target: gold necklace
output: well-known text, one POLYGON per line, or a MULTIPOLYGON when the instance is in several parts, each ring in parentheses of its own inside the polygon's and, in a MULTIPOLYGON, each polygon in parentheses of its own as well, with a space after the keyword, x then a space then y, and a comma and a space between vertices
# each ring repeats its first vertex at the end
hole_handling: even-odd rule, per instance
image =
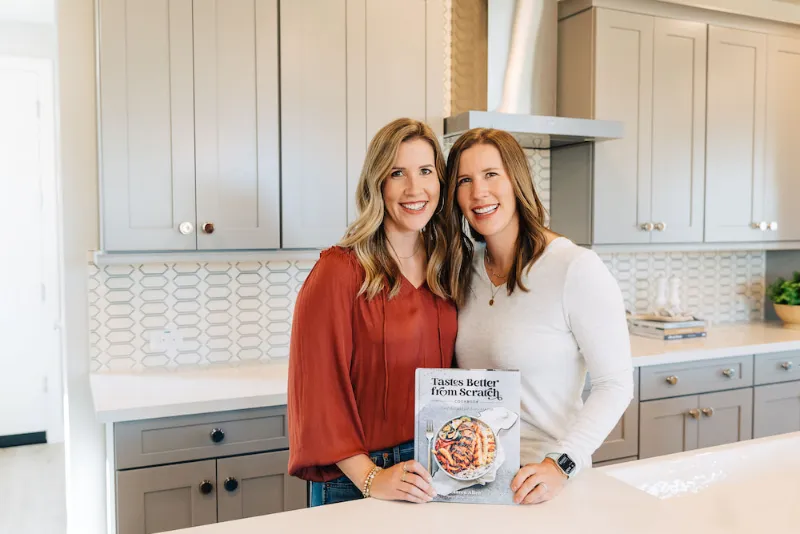
MULTIPOLYGON (((493 306, 496 296, 500 289, 506 285, 504 283, 499 286, 494 286, 490 275, 489 279, 490 289, 492 295, 489 301, 489 305, 493 306)), ((488 250, 485 250, 484 259, 486 266, 489 270, 490 274, 501 280, 507 280, 508 274, 504 276, 497 275, 491 267, 490 262, 489 264, 488 250)))
POLYGON ((387 236, 386 240, 392 250, 397 258, 401 260, 409 259, 415 256, 418 250, 422 240, 418 239, 414 249, 411 255, 407 257, 403 257, 399 256, 399 255, 387 236))

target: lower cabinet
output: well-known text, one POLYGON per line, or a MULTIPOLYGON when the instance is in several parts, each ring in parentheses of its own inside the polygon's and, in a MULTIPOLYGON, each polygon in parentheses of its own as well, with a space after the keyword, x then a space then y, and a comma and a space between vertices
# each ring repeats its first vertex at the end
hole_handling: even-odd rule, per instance
POLYGON ((289 476, 286 470, 288 462, 288 450, 260 454, 122 471, 117 474, 118 518, 118 534, 151 534, 307 507, 307 487, 304 481, 289 476))
POLYGON ((118 423, 114 424, 114 458, 116 473, 116 498, 117 534, 151 534, 303 508, 307 506, 307 483, 288 475, 289 455, 285 405, 235 411, 189 415, 118 423))
MULTIPOLYGON (((634 457, 638 454, 639 394, 639 371, 637 367, 634 371, 634 395, 630 404, 617 424, 602 444, 595 452, 592 457, 593 466, 599 466, 604 463, 634 457)), ((583 393, 584 402, 588 397, 590 392, 590 381, 587 375, 587 385, 583 393)))
POLYGON ((117 510, 118 534, 150 534, 184 528, 217 523, 216 460, 208 460, 195 462, 117 472, 117 498, 119 503, 123 503, 117 510))
POLYGON ((734 390, 649 401, 640 403, 640 432, 639 455, 641 459, 744 440, 752 438, 753 410, 753 388, 743 388, 734 390))
POLYGON ((753 434, 755 438, 765 437, 780 434, 800 431, 800 381, 795 381, 770 385, 758 386, 754 388, 754 419, 753 434))
POLYGON ((289 455, 288 451, 266 453, 217 460, 217 480, 220 487, 218 495, 218 521, 220 522, 251 517, 304 508, 307 506, 307 484, 302 480, 289 476, 287 470, 289 455))

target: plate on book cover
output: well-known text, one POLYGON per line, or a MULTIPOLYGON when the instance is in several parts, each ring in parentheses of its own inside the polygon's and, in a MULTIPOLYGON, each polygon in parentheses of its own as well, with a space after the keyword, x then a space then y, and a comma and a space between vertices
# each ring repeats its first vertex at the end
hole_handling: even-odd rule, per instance
POLYGON ((463 415, 447 421, 437 432, 433 441, 433 455, 440 469, 451 478, 460 481, 468 481, 477 480, 491 470, 497 456, 497 438, 491 427, 481 420, 467 415, 463 415))

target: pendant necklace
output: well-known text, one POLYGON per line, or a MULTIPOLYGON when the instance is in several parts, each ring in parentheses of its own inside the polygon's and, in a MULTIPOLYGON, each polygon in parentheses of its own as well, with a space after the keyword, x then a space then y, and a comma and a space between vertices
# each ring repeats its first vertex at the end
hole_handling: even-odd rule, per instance
MULTIPOLYGON (((505 284, 501 284, 500 286, 494 286, 491 276, 489 276, 489 280, 491 295, 489 302, 489 306, 493 306, 495 299, 495 297, 501 288, 505 286, 505 284)), ((488 257, 488 250, 486 250, 484 254, 484 262, 490 273, 492 275, 501 280, 506 280, 508 275, 503 276, 497 275, 491 267, 488 257)))

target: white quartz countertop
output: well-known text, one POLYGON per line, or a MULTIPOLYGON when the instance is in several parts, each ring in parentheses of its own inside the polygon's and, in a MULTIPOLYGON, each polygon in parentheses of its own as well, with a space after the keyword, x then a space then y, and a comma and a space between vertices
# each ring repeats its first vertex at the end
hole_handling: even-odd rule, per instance
MULTIPOLYGON (((254 363, 235 367, 217 366, 191 370, 121 371, 93 373, 90 380, 97 420, 101 422, 114 422, 271 406, 286 404, 288 363, 254 363)), ((670 341, 660 341, 631 335, 631 344, 634 367, 792 350, 800 350, 800 331, 784 328, 779 323, 746 323, 711 327, 706 338, 670 341)))
POLYGON ((556 532, 564 534, 642 534, 750 534, 763 531, 772 534, 797 533, 800 523, 800 509, 797 505, 800 494, 800 457, 795 453, 800 447, 800 433, 795 433, 584 471, 554 501, 534 506, 461 505, 438 503, 418 505, 369 499, 174 531, 175 534, 261 534, 266 532, 389 533, 470 531, 485 532, 556 532))
POLYGON ((800 331, 784 327, 779 323, 735 323, 709 327, 706 338, 664 341, 631 335, 631 346, 634 365, 638 367, 709 359, 795 350, 800 350, 800 331))
POLYGON ((131 372, 106 372, 91 374, 90 383, 97 420, 104 423, 145 419, 283 405, 287 403, 287 385, 288 363, 270 363, 223 367, 216 366, 192 370, 131 372))

